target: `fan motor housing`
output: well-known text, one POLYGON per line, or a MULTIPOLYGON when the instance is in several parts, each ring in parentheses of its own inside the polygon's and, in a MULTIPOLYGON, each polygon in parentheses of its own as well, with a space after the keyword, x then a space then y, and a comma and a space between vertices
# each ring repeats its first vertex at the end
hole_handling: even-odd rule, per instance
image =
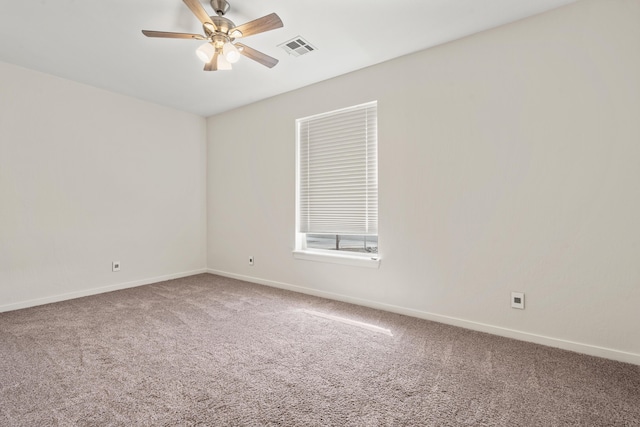
MULTIPOLYGON (((228 19, 220 16, 211 16, 210 18, 220 32, 227 34, 235 27, 234 23, 228 19)), ((204 26, 208 36, 209 29, 205 26, 204 26)))

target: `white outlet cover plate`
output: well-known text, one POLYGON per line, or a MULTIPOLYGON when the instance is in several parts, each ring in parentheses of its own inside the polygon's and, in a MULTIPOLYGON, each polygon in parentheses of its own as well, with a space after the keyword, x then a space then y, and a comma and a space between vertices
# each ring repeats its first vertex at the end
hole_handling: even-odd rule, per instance
POLYGON ((524 309, 524 293, 520 292, 512 292, 511 295, 511 307, 513 308, 520 309, 524 309))
POLYGON ((120 269, 121 265, 119 261, 115 261, 113 262, 112 263, 112 271, 120 271, 120 269))

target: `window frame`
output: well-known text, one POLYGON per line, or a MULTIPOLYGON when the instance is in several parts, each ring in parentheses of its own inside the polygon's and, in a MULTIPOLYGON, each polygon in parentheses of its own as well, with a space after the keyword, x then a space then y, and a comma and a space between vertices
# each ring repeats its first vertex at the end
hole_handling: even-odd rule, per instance
MULTIPOLYGON (((307 247, 306 234, 318 234, 300 232, 300 201, 301 197, 300 178, 300 126, 303 121, 313 118, 336 114, 359 108, 366 108, 371 105, 375 105, 377 115, 377 100, 340 109, 296 119, 295 154, 295 244, 293 254, 294 258, 302 260, 333 263, 345 265, 374 268, 379 268, 380 263, 379 236, 379 232, 375 235, 378 239, 378 253, 355 252, 349 251, 332 250, 307 247)), ((376 146, 377 144, 377 130, 376 128, 376 146)), ((376 160, 376 174, 378 171, 376 160)))

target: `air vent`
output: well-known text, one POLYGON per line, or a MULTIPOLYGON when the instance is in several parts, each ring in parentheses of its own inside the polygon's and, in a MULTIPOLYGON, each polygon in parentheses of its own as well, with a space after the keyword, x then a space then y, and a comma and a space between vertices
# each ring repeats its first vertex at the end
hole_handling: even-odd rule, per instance
POLYGON ((297 57, 317 50, 317 49, 300 36, 294 38, 277 46, 285 50, 289 54, 297 57))

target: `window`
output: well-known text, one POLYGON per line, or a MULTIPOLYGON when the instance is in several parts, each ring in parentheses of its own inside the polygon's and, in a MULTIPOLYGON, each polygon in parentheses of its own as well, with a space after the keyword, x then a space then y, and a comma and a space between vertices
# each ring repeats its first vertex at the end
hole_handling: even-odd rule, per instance
POLYGON ((327 255, 332 259, 345 258, 377 259, 378 247, 378 190, 377 167, 377 101, 296 120, 297 131, 296 204, 296 253, 307 260, 310 254, 327 255))

